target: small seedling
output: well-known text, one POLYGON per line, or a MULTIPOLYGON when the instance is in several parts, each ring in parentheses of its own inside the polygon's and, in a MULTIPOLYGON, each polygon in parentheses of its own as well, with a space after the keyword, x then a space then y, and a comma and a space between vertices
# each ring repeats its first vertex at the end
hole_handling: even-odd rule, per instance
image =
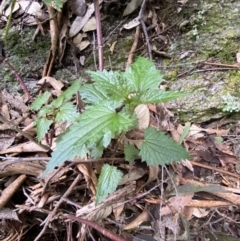
MULTIPOLYGON (((57 145, 56 149, 52 154, 52 158, 48 163, 44 172, 43 176, 54 170, 55 167, 61 165, 67 160, 72 160, 76 157, 85 158, 98 158, 102 157, 104 149, 108 147, 112 139, 120 136, 124 136, 126 132, 137 128, 138 121, 134 109, 141 104, 155 104, 169 101, 181 97, 186 96, 186 93, 171 91, 160 90, 159 86, 162 81, 162 76, 151 61, 145 58, 141 57, 124 72, 102 71, 87 71, 93 82, 80 87, 69 87, 75 89, 70 93, 75 93, 78 89, 86 106, 84 113, 76 115, 76 111, 69 100, 64 93, 50 104, 42 107, 48 97, 43 97, 39 104, 33 104, 33 109, 40 109, 37 122, 47 122, 43 131, 42 126, 38 126, 39 141, 40 140, 50 123, 47 117, 50 115, 54 117, 54 122, 59 121, 74 121, 74 123, 62 134, 57 138, 57 145), (69 104, 68 113, 65 115, 63 107, 69 104), (69 120, 67 116, 72 116, 69 120), (65 116, 61 118, 58 116, 65 116)), ((163 165, 190 158, 189 154, 184 148, 162 132, 152 127, 150 127, 144 130, 144 138, 138 148, 129 143, 125 144, 124 153, 127 161, 132 161, 138 156, 149 165, 163 165)), ((104 200, 108 194, 113 193, 116 189, 121 180, 122 172, 115 167, 105 163, 102 168, 98 182, 96 198, 97 204, 104 200)))

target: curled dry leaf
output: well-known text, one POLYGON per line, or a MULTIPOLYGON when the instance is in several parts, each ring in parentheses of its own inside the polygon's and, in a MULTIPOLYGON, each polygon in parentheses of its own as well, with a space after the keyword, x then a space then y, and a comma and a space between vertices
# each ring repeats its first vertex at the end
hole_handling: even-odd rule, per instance
POLYGON ((141 130, 145 129, 149 126, 150 118, 150 112, 147 105, 143 104, 141 104, 137 106, 134 111, 137 116, 138 120, 138 128, 141 130))
MULTIPOLYGON (((69 33, 69 37, 73 37, 74 36, 78 33, 79 33, 80 29, 81 31, 82 29, 88 21, 94 12, 94 5, 93 3, 89 5, 85 15, 83 16, 85 17, 80 16, 76 17, 76 18, 73 22, 70 28, 69 33)), ((103 1, 104 0, 99 0, 99 4, 101 4, 103 1)))
POLYGON ((127 183, 128 182, 136 180, 142 177, 145 173, 145 171, 143 169, 139 168, 137 169, 135 169, 123 176, 120 183, 119 184, 119 185, 123 185, 127 183))
POLYGON ((142 223, 145 221, 149 221, 149 219, 150 215, 148 211, 144 209, 142 213, 134 220, 124 227, 123 230, 128 230, 133 229, 137 227, 142 223))
POLYGON ((86 40, 84 41, 82 41, 78 46, 79 50, 81 51, 88 47, 90 45, 90 41, 86 40))
POLYGON ((182 211, 186 205, 187 206, 192 200, 193 196, 193 194, 190 194, 182 196, 177 196, 173 197, 168 200, 169 201, 169 205, 166 206, 161 209, 161 216, 167 215, 172 213, 173 212, 182 212, 182 211))
POLYGON ((91 165, 88 163, 84 164, 78 164, 77 167, 78 168, 80 172, 82 172, 87 183, 87 185, 91 190, 94 195, 96 194, 97 180, 96 174, 94 172, 91 165))
POLYGON ((23 143, 13 147, 9 148, 5 150, 0 151, 0 154, 17 153, 34 152, 47 152, 49 151, 32 142, 25 142, 27 143, 23 143))
POLYGON ((141 5, 142 1, 143 0, 131 0, 129 4, 128 2, 128 4, 124 11, 123 16, 125 16, 130 14, 134 11, 141 5))
POLYGON ((20 1, 18 2, 21 7, 27 14, 35 16, 36 15, 41 11, 41 6, 38 2, 32 1, 20 1))
MULTIPOLYGON (((1 15, 2 13, 7 17, 10 15, 11 11, 11 3, 9 6, 4 12, 2 9, 3 4, 4 6, 5 1, 3 1, 1 5, 0 11, 1 15)), ((16 2, 13 9, 12 13, 16 12, 20 7, 18 3, 16 2)))
POLYGON ((91 17, 84 27, 83 28, 83 32, 86 32, 96 30, 96 21, 95 17, 91 17))
POLYGON ((125 205, 121 203, 124 203, 125 199, 124 198, 120 198, 118 202, 113 204, 113 213, 115 217, 115 218, 117 221, 119 217, 124 209, 124 207, 125 205))
POLYGON ((131 21, 124 25, 123 24, 123 28, 127 29, 131 29, 139 25, 140 23, 139 19, 137 18, 136 18, 132 20, 131 21))
POLYGON ((51 85, 54 89, 55 90, 57 91, 57 95, 60 95, 61 94, 61 90, 63 87, 64 86, 62 82, 58 80, 55 79, 55 78, 48 76, 46 76, 39 80, 37 84, 40 85, 42 85, 46 83, 51 85))
POLYGON ((193 211, 193 213, 192 213, 195 217, 200 218, 207 216, 209 214, 210 210, 207 211, 205 208, 194 208, 193 211))
POLYGON ((87 4, 86 6, 85 0, 69 0, 68 3, 68 5, 72 11, 72 13, 78 16, 83 16, 85 13, 87 9, 87 4))

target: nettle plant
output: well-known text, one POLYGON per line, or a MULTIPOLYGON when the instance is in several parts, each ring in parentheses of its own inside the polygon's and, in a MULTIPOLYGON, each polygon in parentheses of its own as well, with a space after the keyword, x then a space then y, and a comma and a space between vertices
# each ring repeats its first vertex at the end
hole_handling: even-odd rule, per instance
MULTIPOLYGON (((138 124, 138 120, 134 111, 137 106, 141 104, 158 103, 166 102, 187 95, 179 92, 160 90, 159 86, 162 81, 162 76, 151 61, 140 56, 125 72, 102 71, 88 71, 93 83, 82 84, 79 79, 57 98, 49 104, 44 105, 50 95, 45 93, 43 96, 38 97, 32 105, 33 110, 40 109, 36 122, 37 128, 38 140, 41 140, 51 124, 55 122, 62 121, 72 122, 69 128, 57 138, 57 144, 56 149, 46 167, 43 176, 53 171, 56 166, 60 166, 67 160, 72 160, 76 157, 85 158, 98 158, 102 157, 104 149, 108 147, 113 138, 123 137, 125 133, 131 130, 137 129, 138 124), (84 113, 77 114, 76 108, 70 101, 71 98, 78 90, 86 106, 84 113)), ((179 161, 190 158, 188 152, 180 145, 171 138, 167 136, 153 127, 149 127, 144 130, 144 138, 141 142, 140 147, 136 147, 132 144, 126 143, 124 148, 125 160, 131 161, 139 157, 149 165, 163 165, 168 164, 174 161, 179 161)), ((123 176, 122 172, 115 167, 108 164, 104 164, 99 177, 96 196, 96 205, 104 200, 107 196, 115 191, 123 176)))

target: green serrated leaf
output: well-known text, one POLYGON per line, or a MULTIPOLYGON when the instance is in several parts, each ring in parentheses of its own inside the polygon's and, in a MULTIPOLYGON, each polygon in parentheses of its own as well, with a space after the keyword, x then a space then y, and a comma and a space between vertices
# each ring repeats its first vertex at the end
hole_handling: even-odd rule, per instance
POLYGON ((120 182, 123 175, 121 171, 119 171, 116 167, 106 164, 104 165, 103 165, 100 176, 98 182, 96 197, 96 205, 97 205, 105 199, 108 195, 113 193, 117 188, 117 187, 120 182))
POLYGON ((36 120, 37 130, 37 134, 38 142, 39 142, 43 139, 44 135, 48 132, 50 125, 54 122, 51 120, 46 119, 48 118, 39 118, 36 120))
POLYGON ((78 90, 79 92, 81 87, 82 81, 81 79, 76 79, 78 80, 75 80, 73 84, 64 91, 61 95, 65 96, 64 97, 65 102, 66 101, 70 100, 73 96, 73 95, 77 93, 78 90))
POLYGON ((53 112, 53 107, 52 109, 51 105, 48 105, 44 106, 40 109, 38 113, 38 117, 45 117, 47 115, 51 115, 53 112))
POLYGON ((64 96, 62 93, 58 98, 52 101, 50 105, 52 107, 50 108, 56 109, 60 108, 60 107, 64 102, 64 96))
POLYGON ((66 102, 68 103, 64 103, 60 108, 58 113, 57 113, 55 121, 66 122, 71 122, 75 120, 76 120, 76 119, 79 115, 79 113, 77 113, 77 109, 76 108, 71 102, 66 102))
POLYGON ((132 87, 123 76, 123 75, 124 74, 116 72, 110 71, 103 70, 105 71, 95 71, 97 72, 89 71, 87 72, 91 77, 93 81, 95 81, 94 85, 96 89, 98 89, 103 90, 107 97, 113 100, 123 100, 125 97, 126 99, 133 89, 132 87))
POLYGON ((153 62, 145 58, 141 57, 140 57, 125 71, 124 76, 127 80, 129 84, 130 84, 134 87, 134 91, 138 93, 139 92, 143 92, 152 89, 157 89, 159 85, 162 81, 162 77, 163 77, 160 73, 156 68, 153 62))
POLYGON ((45 92, 41 95, 37 97, 31 105, 31 110, 35 110, 35 111, 40 109, 47 101, 51 95, 51 93, 47 91, 45 92))
POLYGON ((154 104, 166 102, 172 100, 174 100, 178 98, 187 96, 189 95, 188 93, 173 91, 167 91, 161 90, 157 89, 159 90, 149 90, 141 94, 140 98, 139 99, 138 103, 146 104, 151 103, 156 103, 154 104))
POLYGON ((78 119, 78 123, 74 124, 67 130, 65 134, 61 135, 57 140, 57 146, 56 151, 53 152, 51 160, 47 163, 46 169, 43 175, 45 175, 50 172, 54 170, 55 167, 61 165, 68 159, 72 159, 77 156, 85 159, 88 152, 87 146, 95 145, 101 141, 105 133, 110 132, 114 135, 130 129, 134 126, 136 120, 125 114, 120 112, 118 113, 114 110, 122 105, 122 102, 111 101, 107 101, 88 108, 84 113, 80 115, 78 119))
POLYGON ((126 145, 124 148, 124 150, 125 160, 130 162, 136 159, 137 156, 139 156, 139 151, 135 146, 131 145, 126 145))
POLYGON ((79 80, 75 80, 74 83, 63 92, 62 92, 60 96, 58 96, 58 98, 51 102, 51 106, 54 108, 60 108, 63 103, 69 101, 73 96, 75 94, 80 90, 82 81, 80 80, 82 79, 77 79, 79 80))
POLYGON ((102 141, 103 148, 104 146, 106 148, 110 143, 110 142, 113 137, 113 135, 112 131, 107 131, 104 135, 102 141))
POLYGON ((144 140, 141 146, 140 147, 140 153, 139 153, 142 158, 142 160, 147 162, 148 165, 163 165, 168 164, 174 161, 180 161, 186 159, 190 159, 190 156, 188 152, 180 145, 172 139, 167 136, 162 132, 161 132, 154 128, 150 127, 145 130, 144 135, 144 140))
POLYGON ((65 1, 63 0, 43 0, 44 3, 51 6, 56 9, 56 10, 61 11, 61 9, 65 1))
POLYGON ((108 99, 107 93, 105 93, 105 90, 99 86, 97 88, 92 84, 85 84, 85 85, 81 87, 80 92, 82 98, 86 103, 95 104, 96 104, 104 100, 108 99))
POLYGON ((102 157, 103 151, 104 151, 104 147, 103 146, 99 144, 100 145, 95 145, 88 148, 90 152, 90 157, 94 159, 96 159, 102 157))

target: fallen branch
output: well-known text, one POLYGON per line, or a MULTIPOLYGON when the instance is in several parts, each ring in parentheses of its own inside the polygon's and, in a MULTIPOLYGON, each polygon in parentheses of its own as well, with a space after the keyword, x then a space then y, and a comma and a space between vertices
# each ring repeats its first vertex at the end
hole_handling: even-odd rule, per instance
POLYGON ((120 236, 107 229, 102 227, 96 223, 95 222, 80 218, 76 217, 72 215, 68 214, 69 215, 64 215, 67 219, 71 219, 77 221, 77 222, 85 224, 93 228, 99 232, 103 235, 111 240, 116 241, 128 241, 127 239, 123 238, 120 236))

